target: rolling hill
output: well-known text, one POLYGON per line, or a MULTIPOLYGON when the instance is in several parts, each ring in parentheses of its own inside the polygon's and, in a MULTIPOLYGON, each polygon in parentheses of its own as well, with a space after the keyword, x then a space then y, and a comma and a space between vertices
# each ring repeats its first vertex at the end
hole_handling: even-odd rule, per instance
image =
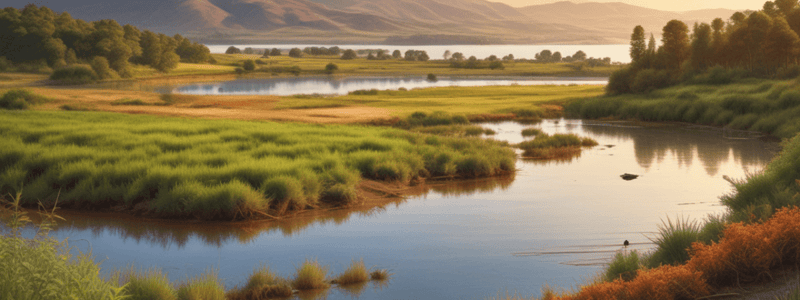
POLYGON ((205 42, 230 43, 377 43, 388 42, 404 44, 457 43, 558 43, 593 44, 627 43, 633 26, 642 25, 649 31, 658 34, 665 23, 672 19, 684 20, 691 24, 698 20, 709 21, 716 17, 728 18, 734 11, 724 10, 711 10, 684 12, 667 12, 619 3, 580 3, 562 2, 516 8, 504 4, 480 0, 69 0, 6 0, 14 7, 21 7, 29 2, 50 7, 56 11, 67 11, 74 17, 87 20, 114 19, 121 23, 129 23, 141 28, 169 34, 179 33, 205 42))

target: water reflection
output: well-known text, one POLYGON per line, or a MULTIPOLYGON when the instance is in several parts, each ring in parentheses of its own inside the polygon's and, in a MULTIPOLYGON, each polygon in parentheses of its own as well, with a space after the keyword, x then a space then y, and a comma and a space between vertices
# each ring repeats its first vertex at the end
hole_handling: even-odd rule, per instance
MULTIPOLYGON (((645 127, 627 123, 618 124, 606 123, 584 122, 582 130, 593 135, 607 137, 632 140, 637 163, 648 171, 653 165, 660 165, 668 155, 674 155, 680 166, 689 168, 696 158, 700 160, 708 176, 717 176, 721 165, 731 162, 747 167, 766 165, 771 159, 770 151, 764 151, 764 147, 771 144, 752 143, 752 139, 761 137, 761 134, 742 132, 733 137, 726 131, 718 128, 683 125, 649 125, 645 127), (750 138, 741 138, 745 134, 750 134, 750 138)), ((768 150, 777 151, 777 145, 770 145, 768 150)))
POLYGON ((507 78, 443 77, 436 81, 431 81, 423 77, 348 77, 344 78, 334 77, 301 77, 299 78, 278 78, 240 79, 218 83, 183 85, 170 90, 162 88, 157 90, 164 92, 199 95, 279 95, 283 96, 301 94, 344 95, 357 90, 388 90, 457 86, 497 86, 520 85, 567 85, 571 84, 590 85, 607 85, 607 78, 575 78, 539 77, 511 77, 507 78))
MULTIPOLYGON (((76 231, 89 231, 95 239, 108 235, 120 237, 124 241, 130 240, 167 249, 175 247, 182 250, 190 240, 198 240, 207 246, 222 247, 228 244, 243 244, 250 243, 260 235, 278 233, 286 237, 301 235, 306 228, 313 226, 338 225, 344 224, 355 217, 369 217, 381 214, 390 206, 398 207, 406 201, 403 197, 373 205, 368 205, 352 208, 304 212, 300 215, 275 221, 240 222, 235 224, 193 221, 177 221, 142 218, 125 214, 80 212, 65 210, 60 214, 67 220, 58 223, 53 233, 76 231)), ((431 193, 435 193, 449 197, 458 197, 481 193, 489 193, 500 190, 506 190, 514 181, 514 175, 455 181, 435 181, 412 187, 404 192, 408 197, 422 196, 431 193)))

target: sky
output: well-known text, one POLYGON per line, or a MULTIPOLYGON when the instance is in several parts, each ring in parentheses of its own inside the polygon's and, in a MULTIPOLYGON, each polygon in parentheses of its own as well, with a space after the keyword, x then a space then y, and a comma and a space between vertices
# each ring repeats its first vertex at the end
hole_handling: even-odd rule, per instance
MULTIPOLYGON (((704 9, 710 9, 721 8, 738 10, 749 9, 761 9, 763 5, 767 0, 593 0, 589 1, 583 0, 569 0, 572 2, 621 2, 633 5, 661 10, 676 11, 682 11, 704 9)), ((500 2, 517 7, 540 4, 558 2, 564 0, 488 0, 494 2, 500 2)))

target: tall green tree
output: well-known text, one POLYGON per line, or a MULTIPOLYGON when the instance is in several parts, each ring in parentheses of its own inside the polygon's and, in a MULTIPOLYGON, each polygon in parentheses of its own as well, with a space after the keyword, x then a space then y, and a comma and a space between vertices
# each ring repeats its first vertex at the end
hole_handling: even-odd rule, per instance
POLYGON ((755 12, 750 15, 747 20, 747 32, 745 40, 747 46, 749 61, 748 69, 761 72, 766 71, 766 37, 772 26, 773 21, 765 12, 755 12))
POLYGON ((635 27, 631 36, 630 47, 630 56, 633 64, 639 64, 646 54, 647 47, 645 39, 645 33, 644 28, 640 25, 635 27))
POLYGON ((676 20, 670 20, 663 29, 662 36, 662 43, 664 62, 668 68, 676 69, 680 67, 684 61, 688 58, 689 54, 688 49, 689 44, 688 27, 682 21, 676 20))
POLYGON ((720 65, 724 63, 726 39, 726 37, 723 31, 725 27, 725 22, 721 18, 717 18, 712 21, 711 27, 713 31, 712 36, 711 46, 713 54, 712 63, 720 65))
POLYGON ((796 0, 775 0, 774 3, 780 13, 784 16, 788 16, 794 9, 798 7, 798 1, 796 0))
POLYGON ((693 30, 691 46, 691 55, 690 59, 692 67, 697 71, 701 71, 707 69, 712 61, 714 54, 713 49, 711 45, 712 41, 711 34, 711 26, 706 23, 701 23, 703 24, 696 25, 693 30))

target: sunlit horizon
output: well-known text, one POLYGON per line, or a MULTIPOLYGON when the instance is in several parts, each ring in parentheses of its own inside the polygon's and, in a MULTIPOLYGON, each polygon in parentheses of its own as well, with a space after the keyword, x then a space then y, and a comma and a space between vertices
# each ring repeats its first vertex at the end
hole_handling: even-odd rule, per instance
POLYGON ((735 1, 719 0, 696 1, 692 0, 676 0, 672 1, 654 0, 594 0, 590 1, 582 0, 491 0, 489 1, 504 3, 514 7, 521 7, 533 5, 544 4, 566 1, 577 3, 594 2, 609 3, 620 2, 632 5, 661 10, 674 11, 683 11, 707 9, 756 10, 761 9, 764 3, 764 0, 739 0, 735 1))

